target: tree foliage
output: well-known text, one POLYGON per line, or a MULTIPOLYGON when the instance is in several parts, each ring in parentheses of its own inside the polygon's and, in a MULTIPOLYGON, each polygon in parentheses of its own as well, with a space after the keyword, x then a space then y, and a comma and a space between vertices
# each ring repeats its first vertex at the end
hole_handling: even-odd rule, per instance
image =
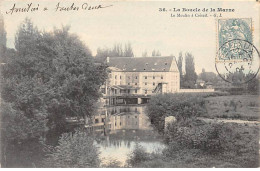
POLYGON ((155 48, 152 52, 152 56, 154 57, 159 56, 161 56, 161 53, 158 49, 156 52, 155 48))
POLYGON ((194 57, 193 56, 191 53, 186 53, 185 56, 185 72, 183 86, 186 88, 194 88, 196 83, 197 77, 197 75, 195 71, 194 57))
POLYGON ((2 15, 0 13, 0 58, 1 56, 0 61, 0 63, 5 63, 6 61, 6 40, 7 42, 6 36, 6 32, 4 26, 4 20, 2 15))
POLYGON ((64 133, 60 138, 58 144, 54 149, 52 153, 48 155, 48 158, 44 161, 44 165, 48 167, 69 168, 80 168, 99 167, 100 163, 99 155, 99 151, 98 149, 94 144, 94 139, 92 138, 84 132, 77 129, 74 133, 70 132, 71 133, 64 133))
POLYGON ((217 83, 218 79, 216 74, 212 72, 206 72, 205 69, 202 69, 202 72, 199 74, 198 78, 200 78, 202 80, 206 82, 210 82, 214 84, 217 83))
POLYGON ((180 75, 180 86, 183 87, 183 70, 182 72, 183 66, 183 61, 182 52, 180 52, 179 55, 177 64, 180 75))
MULTIPOLYGON (((10 119, 14 123, 19 121, 11 118, 21 117, 22 121, 21 124, 16 124, 15 131, 31 130, 23 133, 27 134, 38 135, 39 129, 43 134, 47 129, 62 128, 65 126, 65 117, 70 116, 87 117, 91 116, 94 109, 95 102, 99 98, 100 94, 99 88, 106 79, 106 66, 102 65, 95 65, 90 51, 76 35, 69 33, 69 27, 64 27, 61 29, 56 29, 52 32, 40 32, 28 18, 20 25, 16 35, 15 42, 16 51, 14 56, 10 59, 8 63, 2 66, 2 80, 1 98, 9 107, 5 109, 5 117, 10 119), (28 124, 29 121, 34 124, 28 124)), ((8 128, 6 134, 12 134, 8 128)), ((13 137, 14 138, 21 139, 18 135, 13 137)), ((27 135, 22 137, 29 137, 27 135)))
POLYGON ((129 42, 124 45, 124 49, 121 43, 118 43, 114 44, 113 48, 98 48, 97 50, 97 54, 94 61, 103 63, 105 62, 107 57, 134 57, 134 54, 132 46, 130 42, 129 42))
POLYGON ((170 94, 157 95, 152 97, 149 103, 148 102, 147 111, 148 115, 151 120, 152 124, 155 128, 161 132, 163 131, 164 127, 164 123, 165 117, 170 116, 174 116, 178 121, 181 120, 186 120, 190 118, 198 116, 204 112, 205 110, 205 102, 202 95, 190 93, 183 94, 179 93, 178 94, 174 94, 168 93, 170 94))

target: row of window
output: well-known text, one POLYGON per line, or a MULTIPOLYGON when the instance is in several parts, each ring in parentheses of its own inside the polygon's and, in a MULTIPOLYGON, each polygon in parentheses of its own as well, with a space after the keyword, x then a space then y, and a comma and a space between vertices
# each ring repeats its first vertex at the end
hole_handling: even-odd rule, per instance
MULTIPOLYGON (((143 84, 147 85, 149 83, 146 82, 143 84)), ((156 85, 154 81, 153 84, 154 87, 156 85)), ((138 83, 135 83, 135 85, 138 85, 138 83)), ((130 85, 130 83, 127 84, 130 85)))
MULTIPOLYGON (((143 78, 147 79, 149 77, 146 76, 143 78)), ((153 79, 155 79, 155 76, 153 76, 153 79)), ((163 76, 161 76, 161 79, 163 79, 163 76)))
MULTIPOLYGON (((143 78, 147 79, 149 77, 146 76, 143 78)), ((135 76, 135 79, 138 79, 138 76, 135 76)), ((117 75, 115 75, 115 79, 117 79, 117 75)), ((128 75, 128 79, 131 79, 130 75, 129 77, 128 75)), ((120 80, 122 78, 120 74, 120 80)), ((153 76, 153 79, 155 79, 155 76, 153 76)), ((163 76, 161 76, 161 79, 163 79, 163 76)))

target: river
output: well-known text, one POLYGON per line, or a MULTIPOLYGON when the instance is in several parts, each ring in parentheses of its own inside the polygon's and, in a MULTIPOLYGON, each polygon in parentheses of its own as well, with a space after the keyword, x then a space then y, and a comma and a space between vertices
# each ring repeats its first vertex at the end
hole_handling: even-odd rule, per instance
POLYGON ((87 130, 95 133, 97 138, 96 144, 99 148, 101 153, 100 156, 103 165, 111 161, 115 160, 120 162, 122 166, 125 164, 128 156, 134 148, 137 143, 145 148, 146 151, 150 153, 160 151, 165 147, 162 141, 162 137, 152 128, 150 121, 146 113, 146 105, 126 105, 120 106, 106 107, 99 110, 92 120, 89 120, 86 126, 87 130))

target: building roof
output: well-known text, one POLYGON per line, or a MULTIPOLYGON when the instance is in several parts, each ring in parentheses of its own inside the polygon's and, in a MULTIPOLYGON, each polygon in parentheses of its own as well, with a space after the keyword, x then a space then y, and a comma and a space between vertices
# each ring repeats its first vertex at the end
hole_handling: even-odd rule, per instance
POLYGON ((161 57, 108 57, 107 59, 107 63, 109 67, 115 67, 121 69, 122 71, 129 72, 152 72, 156 71, 165 72, 170 71, 170 69, 173 59, 175 63, 175 59, 173 56, 163 57, 159 56, 161 57))

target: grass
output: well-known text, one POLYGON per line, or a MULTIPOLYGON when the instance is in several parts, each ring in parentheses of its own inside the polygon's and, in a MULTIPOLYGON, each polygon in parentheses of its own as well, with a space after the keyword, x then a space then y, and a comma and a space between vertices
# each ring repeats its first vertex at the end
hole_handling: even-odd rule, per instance
POLYGON ((259 146, 258 142, 259 138, 259 131, 257 126, 252 127, 245 124, 229 123, 225 125, 233 130, 231 134, 232 136, 228 135, 220 139, 224 141, 225 150, 217 153, 212 153, 208 151, 203 150, 199 148, 190 148, 186 146, 182 146, 175 141, 171 141, 166 149, 161 152, 154 153, 150 154, 145 151, 145 147, 139 147, 133 150, 135 155, 130 156, 130 167, 147 168, 199 168, 201 167, 206 168, 210 168, 214 167, 219 168, 236 168, 241 167, 245 168, 259 167, 259 156, 258 152, 259 146))
POLYGON ((258 120, 259 118, 259 104, 258 102, 259 100, 257 95, 232 95, 230 96, 223 96, 209 97, 205 98, 206 102, 206 107, 207 113, 203 114, 202 117, 213 118, 228 118, 232 119, 251 120, 258 120))

